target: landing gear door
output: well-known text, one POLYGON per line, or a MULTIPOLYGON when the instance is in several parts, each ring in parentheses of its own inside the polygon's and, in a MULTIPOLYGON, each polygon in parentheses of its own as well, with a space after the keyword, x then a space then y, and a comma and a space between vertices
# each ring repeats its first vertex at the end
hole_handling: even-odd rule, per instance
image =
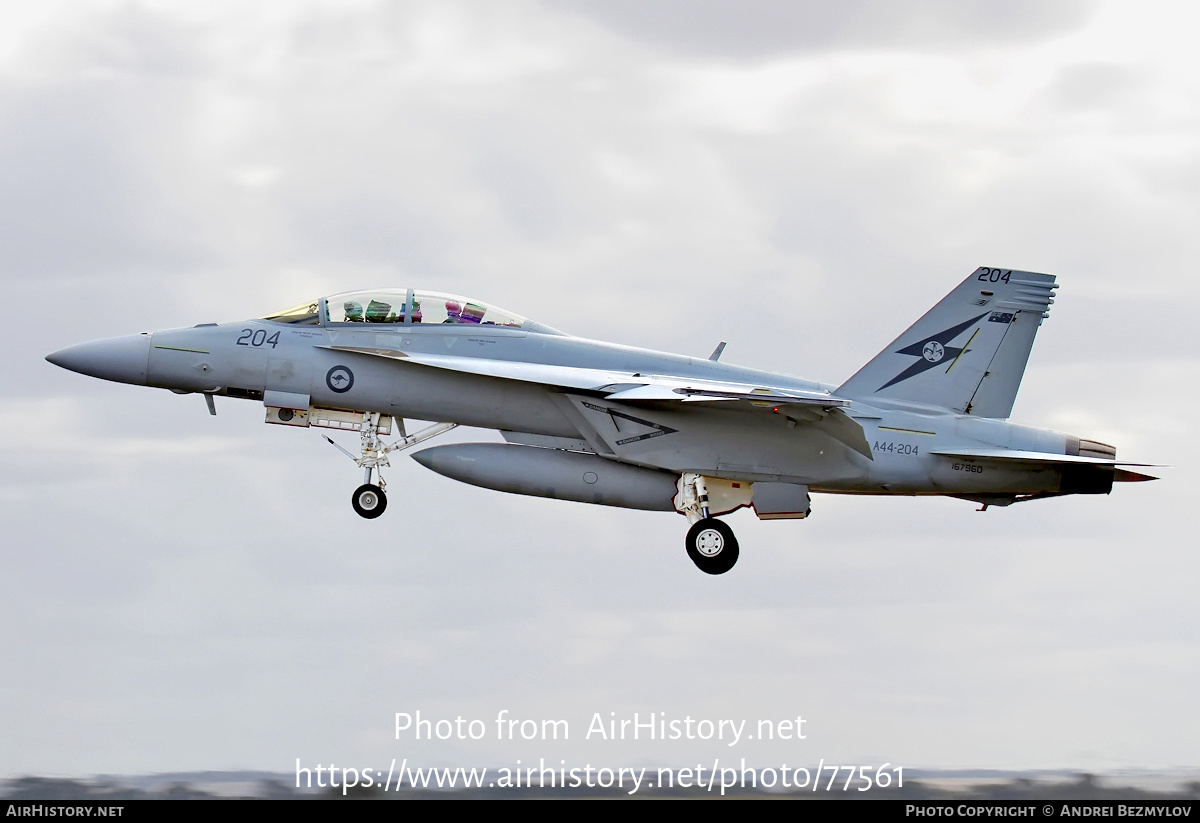
POLYGON ((762 520, 787 519, 803 519, 809 515, 811 506, 807 485, 773 482, 755 482, 753 486, 753 500, 752 505, 758 518, 762 520))

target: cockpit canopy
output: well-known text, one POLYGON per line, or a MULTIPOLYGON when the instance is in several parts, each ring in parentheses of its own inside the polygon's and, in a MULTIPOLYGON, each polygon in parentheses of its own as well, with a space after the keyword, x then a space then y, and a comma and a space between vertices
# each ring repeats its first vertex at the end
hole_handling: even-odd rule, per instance
POLYGON ((392 325, 430 325, 453 324, 533 330, 555 333, 552 329, 534 323, 518 315, 480 301, 449 294, 426 291, 398 289, 382 289, 338 294, 289 308, 261 318, 277 322, 300 325, 337 325, 357 323, 392 325))

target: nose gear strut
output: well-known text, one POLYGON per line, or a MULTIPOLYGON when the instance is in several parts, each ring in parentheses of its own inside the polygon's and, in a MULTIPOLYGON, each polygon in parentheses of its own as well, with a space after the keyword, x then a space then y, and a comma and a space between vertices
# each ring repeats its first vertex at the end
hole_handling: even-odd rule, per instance
POLYGON ((352 507, 362 518, 373 519, 382 515, 387 506, 386 483, 382 475, 382 466, 390 466, 389 454, 410 448, 457 427, 457 423, 436 423, 412 435, 406 435, 402 419, 396 419, 401 439, 388 443, 379 437, 381 427, 390 432, 391 417, 374 411, 363 414, 359 429, 361 456, 357 456, 324 434, 322 436, 364 470, 364 483, 353 492, 352 507), (372 482, 373 473, 378 479, 378 485, 372 482))

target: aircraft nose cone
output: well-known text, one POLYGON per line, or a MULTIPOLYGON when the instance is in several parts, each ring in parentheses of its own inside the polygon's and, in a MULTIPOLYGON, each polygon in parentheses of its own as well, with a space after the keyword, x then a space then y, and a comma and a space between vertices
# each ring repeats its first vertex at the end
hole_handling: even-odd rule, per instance
POLYGON ((101 379, 146 386, 151 334, 140 334, 94 341, 65 348, 47 355, 45 360, 66 369, 101 379))

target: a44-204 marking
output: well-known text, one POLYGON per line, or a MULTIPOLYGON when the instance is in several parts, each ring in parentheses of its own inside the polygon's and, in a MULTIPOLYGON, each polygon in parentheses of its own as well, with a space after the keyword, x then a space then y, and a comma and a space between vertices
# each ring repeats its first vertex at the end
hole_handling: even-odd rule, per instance
POLYGON ((919 446, 912 444, 898 443, 887 441, 876 441, 873 445, 873 452, 885 452, 902 455, 919 455, 919 446))

